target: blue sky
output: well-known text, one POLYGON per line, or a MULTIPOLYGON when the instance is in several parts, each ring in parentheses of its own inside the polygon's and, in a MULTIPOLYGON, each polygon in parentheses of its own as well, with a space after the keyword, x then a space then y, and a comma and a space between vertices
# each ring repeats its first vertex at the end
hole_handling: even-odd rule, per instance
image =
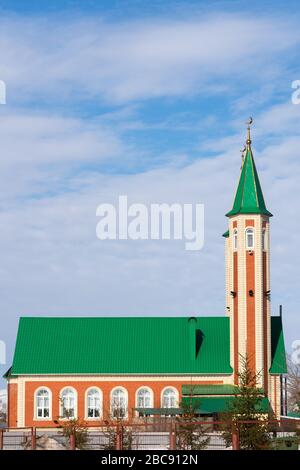
POLYGON ((222 234, 226 228, 225 213, 231 206, 240 168, 240 153, 245 137, 245 119, 254 115, 253 147, 267 205, 274 215, 272 222, 272 313, 277 313, 278 303, 283 303, 287 346, 300 337, 297 293, 300 279, 298 246, 299 222, 298 212, 300 175, 299 150, 300 107, 291 103, 291 82, 300 78, 299 46, 300 42, 298 2, 191 1, 0 1, 0 78, 7 84, 7 105, 0 105, 0 229, 1 251, 0 280, 1 339, 7 343, 7 364, 0 367, 3 373, 11 361, 19 315, 220 315, 224 314, 224 258, 222 234), (127 194, 131 202, 200 202, 206 204, 205 247, 200 253, 186 253, 182 242, 101 242, 95 238, 96 208, 101 202, 114 202, 119 194, 127 194))
POLYGON ((256 0, 252 1, 250 6, 248 1, 244 0, 213 0, 209 2, 198 0, 181 1, 173 0, 153 0, 149 2, 142 0, 54 0, 50 1, 52 2, 35 0, 1 0, 0 6, 3 10, 11 12, 20 12, 23 14, 28 14, 56 12, 81 13, 99 12, 102 14, 110 15, 114 18, 133 16, 143 16, 157 14, 176 15, 180 10, 180 13, 189 16, 191 10, 195 11, 216 11, 219 9, 229 11, 243 10, 248 11, 268 12, 293 10, 297 10, 298 4, 296 0, 292 0, 288 2, 281 0, 276 0, 276 9, 274 9, 274 2, 270 0, 266 0, 263 4, 256 0))

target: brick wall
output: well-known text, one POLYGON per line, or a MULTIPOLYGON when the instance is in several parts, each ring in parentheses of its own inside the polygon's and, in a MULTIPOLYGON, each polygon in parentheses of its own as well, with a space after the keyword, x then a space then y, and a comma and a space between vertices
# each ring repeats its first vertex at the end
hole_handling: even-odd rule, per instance
MULTIPOLYGON (((153 408, 161 408, 161 397, 163 389, 167 387, 174 387, 178 391, 179 403, 181 399, 181 388, 183 383, 189 384, 189 378, 185 381, 175 381, 169 380, 156 382, 139 380, 135 381, 94 381, 79 382, 75 381, 61 381, 57 382, 53 381, 26 381, 25 386, 25 426, 55 426, 54 420, 58 418, 60 414, 60 393, 63 388, 68 387, 73 387, 77 393, 77 416, 83 419, 86 419, 85 413, 86 409, 86 392, 89 387, 97 387, 102 391, 103 397, 103 419, 107 418, 110 408, 110 395, 112 390, 119 386, 125 388, 128 394, 128 418, 132 419, 132 411, 136 406, 136 393, 139 388, 144 386, 152 389, 153 395, 153 408), (47 387, 52 392, 52 418, 48 420, 35 419, 35 394, 36 390, 43 387, 47 387)), ((223 380, 216 380, 214 381, 193 381, 193 385, 200 384, 216 384, 222 384, 223 380)), ((94 426, 100 423, 91 420, 89 425, 94 426)), ((12 410, 11 420, 15 420, 13 409, 12 410)))

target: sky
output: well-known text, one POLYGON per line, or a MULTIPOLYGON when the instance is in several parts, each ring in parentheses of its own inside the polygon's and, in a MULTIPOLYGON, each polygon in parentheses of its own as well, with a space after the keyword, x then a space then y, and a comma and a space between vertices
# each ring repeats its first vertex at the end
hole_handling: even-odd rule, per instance
POLYGON ((127 315, 221 315, 225 314, 224 241, 221 235, 227 228, 226 212, 231 208, 240 170, 241 153, 246 133, 245 122, 250 115, 254 117, 252 135, 254 155, 267 206, 274 215, 271 221, 271 267, 272 313, 277 314, 282 303, 287 350, 300 336, 300 317, 298 310, 300 271, 299 233, 300 143, 300 106, 292 103, 292 81, 300 79, 299 45, 300 39, 298 2, 220 1, 63 0, 53 1, 0 0, 0 79, 6 83, 6 104, 0 107, 0 338, 7 346, 7 363, 0 366, 1 376, 11 364, 19 316, 127 315), (116 203, 119 195, 126 194, 131 203, 202 203, 205 207, 205 244, 200 252, 185 251, 183 241, 101 241, 96 238, 96 207, 102 203, 116 203))

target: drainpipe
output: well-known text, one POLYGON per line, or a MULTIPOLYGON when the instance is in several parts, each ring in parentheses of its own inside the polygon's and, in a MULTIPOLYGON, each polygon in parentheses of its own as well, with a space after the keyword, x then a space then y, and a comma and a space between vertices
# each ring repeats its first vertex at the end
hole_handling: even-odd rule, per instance
MULTIPOLYGON (((289 415, 288 414, 288 387, 287 376, 284 377, 285 389, 285 416, 289 415)), ((300 401, 298 404, 300 410, 300 401)))
MULTIPOLYGON (((284 378, 282 373, 280 376, 280 412, 281 416, 284 416, 285 414, 285 403, 286 397, 284 393, 284 378)), ((280 303, 279 308, 279 315, 282 320, 282 306, 280 303)))

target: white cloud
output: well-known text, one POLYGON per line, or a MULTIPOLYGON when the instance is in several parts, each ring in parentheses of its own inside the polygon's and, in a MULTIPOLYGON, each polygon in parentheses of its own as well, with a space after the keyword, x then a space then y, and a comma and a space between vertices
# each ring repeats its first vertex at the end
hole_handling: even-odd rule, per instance
POLYGON ((300 36, 297 24, 290 20, 267 17, 259 17, 223 14, 182 20, 163 20, 154 19, 134 21, 116 25, 105 22, 100 18, 77 20, 71 22, 47 20, 43 18, 33 20, 2 18, 0 38, 2 52, 0 62, 1 78, 7 82, 8 92, 21 99, 40 95, 56 101, 62 99, 80 100, 83 96, 98 99, 103 98, 119 102, 162 96, 169 96, 192 92, 213 93, 228 90, 228 84, 224 83, 224 78, 228 77, 233 81, 245 79, 256 82, 267 78, 271 80, 278 75, 277 60, 282 53, 298 45, 300 36))
POLYGON ((81 172, 91 164, 102 164, 109 161, 111 165, 124 155, 128 149, 113 128, 109 128, 97 118, 86 120, 79 118, 70 118, 57 115, 47 115, 43 113, 35 113, 31 111, 22 112, 16 110, 6 113, 0 127, 0 133, 1 149, 0 170, 2 177, 2 183, 0 187, 1 200, 0 205, 22 195, 24 199, 29 195, 40 195, 47 191, 54 192, 67 190, 67 179, 71 173, 74 178, 74 173, 81 172))
MULTIPOLYGON (((89 314, 150 315, 222 315, 224 311, 224 256, 222 234, 226 228, 225 212, 230 208, 239 172, 241 146, 244 139, 238 122, 228 119, 227 126, 232 126, 234 133, 219 141, 205 139, 199 146, 201 153, 216 152, 216 158, 200 159, 189 166, 186 151, 164 156, 154 150, 151 155, 138 143, 128 144, 120 130, 147 128, 132 106, 94 118, 72 118, 65 115, 63 105, 85 97, 123 102, 199 92, 204 94, 223 91, 231 93, 234 80, 264 81, 275 78, 279 72, 277 58, 299 44, 299 27, 285 20, 227 15, 181 21, 148 21, 114 25, 91 19, 66 24, 59 21, 2 19, 0 69, 13 101, 52 100, 59 108, 36 113, 7 107, 0 126, 1 157, 0 162, 0 235, 1 257, 0 269, 2 333, 11 346, 14 342, 17 315, 85 315, 89 314), (203 202, 206 207, 205 249, 198 253, 185 252, 182 242, 100 242, 95 235, 96 220, 95 211, 99 203, 115 201, 119 194, 127 194, 132 202, 203 202), (163 163, 160 168, 133 175, 104 175, 89 166, 126 161, 130 164, 149 157, 163 163)), ((300 142, 298 136, 300 107, 280 103, 256 115, 253 146, 268 207, 275 215, 272 225, 272 305, 281 301, 287 305, 286 324, 288 346, 300 327, 296 294, 299 283, 298 235, 299 231, 298 190, 300 183, 298 151, 300 142), (264 142, 262 152, 256 151, 256 142, 264 142)), ((218 124, 210 118, 204 125, 214 127, 218 124)), ((171 124, 164 122, 155 125, 163 128, 171 124)))
MULTIPOLYGON (((28 201, 1 213, 0 237, 3 253, 1 258, 0 281, 5 296, 1 298, 1 310, 7 315, 16 311, 23 315, 187 315, 191 314, 220 315, 224 314, 224 253, 221 235, 226 229, 225 212, 230 208, 239 172, 239 158, 236 144, 227 144, 225 151, 213 159, 203 159, 183 168, 167 167, 134 175, 89 175, 88 184, 80 184, 76 191, 58 194, 54 197, 28 201), (129 202, 204 202, 206 212, 205 248, 199 253, 185 252, 183 242, 168 242, 98 241, 95 232, 97 220, 95 214, 96 207, 103 202, 116 202, 119 194, 128 194, 129 202)), ((268 208, 275 213, 272 222, 272 288, 273 314, 279 301, 287 305, 285 322, 288 347, 300 327, 296 297, 299 281, 298 234, 300 230, 299 224, 297 191, 300 183, 299 164, 297 157, 300 139, 283 138, 279 146, 267 145, 262 152, 256 152, 255 156, 268 208)))

